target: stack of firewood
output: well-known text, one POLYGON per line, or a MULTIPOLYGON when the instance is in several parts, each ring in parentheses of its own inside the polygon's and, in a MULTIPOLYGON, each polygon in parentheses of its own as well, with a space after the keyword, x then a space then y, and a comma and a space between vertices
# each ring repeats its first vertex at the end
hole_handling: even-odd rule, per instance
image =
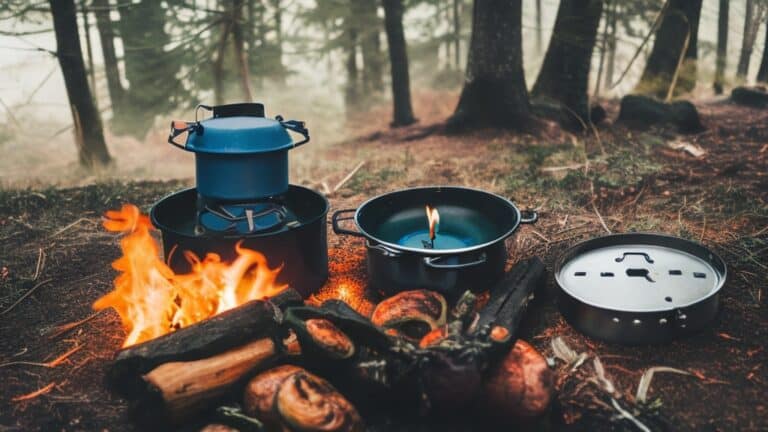
POLYGON ((223 424, 219 430, 290 430, 357 431, 365 429, 357 407, 369 406, 373 400, 380 409, 396 405, 420 413, 448 411, 460 408, 480 412, 500 422, 541 415, 550 403, 553 386, 552 374, 540 352, 515 337, 518 325, 546 270, 539 259, 533 258, 519 263, 491 290, 488 301, 479 308, 476 296, 469 291, 459 298, 451 309, 441 294, 424 290, 402 292, 379 303, 369 318, 361 315, 341 300, 329 300, 318 307, 305 305, 298 294, 290 289, 269 300, 253 301, 227 312, 153 340, 118 351, 106 377, 111 387, 132 402, 132 411, 137 421, 147 420, 154 426, 186 423, 201 418, 223 424))

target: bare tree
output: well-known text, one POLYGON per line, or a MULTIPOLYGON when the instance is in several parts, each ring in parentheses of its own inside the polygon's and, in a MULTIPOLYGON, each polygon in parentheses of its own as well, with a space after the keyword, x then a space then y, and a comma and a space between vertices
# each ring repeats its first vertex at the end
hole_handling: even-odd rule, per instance
POLYGON ((665 99, 670 98, 676 86, 680 73, 684 68, 681 90, 689 91, 695 83, 698 24, 703 0, 668 0, 669 4, 660 26, 657 32, 652 51, 648 59, 643 73, 635 91, 665 99))
POLYGON ((75 0, 49 0, 50 8, 52 13, 57 46, 57 55, 64 79, 67 93, 73 117, 75 136, 81 166, 88 168, 104 167, 112 161, 106 146, 100 117, 93 100, 89 87, 82 52, 77 23, 75 0))
POLYGON ((532 98, 543 98, 559 102, 578 118, 576 124, 581 125, 590 122, 588 86, 592 54, 601 17, 603 4, 603 0, 561 0, 558 11, 552 36, 540 72, 531 92, 532 98))
POLYGON ((739 80, 745 80, 748 72, 754 44, 757 35, 758 25, 761 19, 761 14, 762 6, 759 10, 754 0, 747 0, 745 6, 745 11, 742 42, 736 75, 739 80))
POLYGON ((768 82, 768 21, 766 21, 766 29, 765 42, 763 48, 763 52, 761 62, 756 79, 759 82, 763 83, 768 82))
POLYGON ((531 111, 523 68, 521 23, 522 7, 521 0, 475 0, 473 8, 472 32, 465 75, 465 82, 458 105, 453 115, 447 121, 448 130, 453 131, 486 126, 526 129, 531 126, 531 111))
POLYGON ((402 0, 383 0, 385 15, 385 26, 387 37, 390 62, 392 95, 393 95, 393 127, 404 126, 414 123, 416 120, 414 116, 411 102, 409 68, 406 43, 402 20, 404 10, 402 0))
POLYGON ((121 82, 117 56, 114 44, 115 35, 114 28, 110 15, 110 7, 109 0, 93 0, 92 4, 101 45, 108 91, 111 103, 113 115, 116 117, 122 115, 123 109, 125 90, 121 82))
POLYGON ((360 28, 360 33, 359 37, 363 63, 363 83, 366 91, 369 92, 383 90, 383 61, 381 52, 380 33, 381 24, 377 15, 378 3, 376 0, 355 0, 351 7, 360 9, 356 13, 360 28))
POLYGON ((714 87, 716 94, 722 94, 724 81, 726 63, 727 59, 728 28, 729 14, 729 0, 719 0, 718 23, 717 52, 716 50, 716 65, 714 87))

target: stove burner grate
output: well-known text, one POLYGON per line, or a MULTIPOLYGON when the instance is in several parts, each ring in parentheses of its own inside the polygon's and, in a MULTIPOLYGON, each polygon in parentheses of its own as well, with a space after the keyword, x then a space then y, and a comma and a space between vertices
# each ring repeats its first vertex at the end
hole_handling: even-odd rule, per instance
POLYGON ((227 233, 249 234, 266 232, 278 229, 290 223, 291 213, 282 203, 271 201, 248 203, 213 203, 200 200, 198 208, 197 227, 198 232, 209 231, 227 233))

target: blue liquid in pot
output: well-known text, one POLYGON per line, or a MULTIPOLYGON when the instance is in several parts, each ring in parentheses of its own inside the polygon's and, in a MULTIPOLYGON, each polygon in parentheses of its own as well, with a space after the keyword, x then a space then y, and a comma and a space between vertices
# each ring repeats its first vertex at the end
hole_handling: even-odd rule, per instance
MULTIPOLYGON (((454 235, 449 232, 444 232, 440 231, 436 235, 434 242, 434 249, 461 249, 475 244, 471 239, 454 235)), ((398 240, 398 244, 406 247, 426 249, 425 244, 430 244, 429 230, 425 229, 409 233, 403 236, 398 240)))

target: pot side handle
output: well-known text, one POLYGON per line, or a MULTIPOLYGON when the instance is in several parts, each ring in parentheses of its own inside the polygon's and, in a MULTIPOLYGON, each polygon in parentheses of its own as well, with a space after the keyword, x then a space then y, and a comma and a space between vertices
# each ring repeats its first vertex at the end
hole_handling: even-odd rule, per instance
POLYGON ((344 216, 342 215, 356 212, 356 209, 342 209, 334 212, 332 216, 332 226, 334 233, 341 235, 349 235, 359 237, 364 237, 363 233, 342 228, 339 223, 343 221, 354 220, 354 215, 350 216, 344 216))
POLYGON ((436 262, 450 257, 445 256, 431 257, 424 257, 423 261, 426 266, 436 269, 447 270, 451 270, 462 269, 477 266, 482 264, 486 262, 487 258, 486 254, 482 253, 477 260, 470 262, 466 263, 452 264, 440 264, 436 262))
MULTIPOLYGON (((167 142, 183 150, 188 150, 186 147, 186 142, 183 144, 175 141, 175 138, 185 132, 189 132, 189 134, 196 133, 199 135, 203 135, 203 126, 198 122, 189 122, 178 120, 171 121, 169 136, 167 142)), ((187 134, 187 141, 189 137, 187 134)))
POLYGON ((531 224, 535 223, 538 219, 538 213, 534 210, 523 210, 520 212, 521 216, 520 223, 523 224, 531 224))
POLYGON ((281 115, 277 115, 275 118, 285 129, 301 134, 304 138, 303 140, 298 142, 294 143, 293 148, 300 146, 310 141, 310 137, 308 129, 305 126, 305 122, 301 121, 293 120, 284 120, 281 115))

